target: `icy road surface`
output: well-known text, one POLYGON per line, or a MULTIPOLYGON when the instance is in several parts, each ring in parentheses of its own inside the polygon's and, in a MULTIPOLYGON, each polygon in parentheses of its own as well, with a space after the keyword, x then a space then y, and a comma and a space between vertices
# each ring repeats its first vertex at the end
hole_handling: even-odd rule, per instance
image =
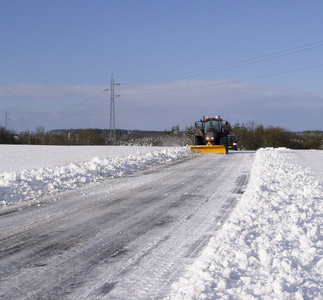
POLYGON ((0 299, 155 299, 167 296, 173 283, 183 275, 186 266, 193 261, 217 229, 221 225, 244 192, 255 156, 255 152, 238 152, 227 155, 192 157, 120 178, 109 179, 100 183, 93 183, 73 191, 63 192, 57 195, 48 196, 41 202, 21 211, 13 208, 2 212, 1 218, 1 248, 0 299))

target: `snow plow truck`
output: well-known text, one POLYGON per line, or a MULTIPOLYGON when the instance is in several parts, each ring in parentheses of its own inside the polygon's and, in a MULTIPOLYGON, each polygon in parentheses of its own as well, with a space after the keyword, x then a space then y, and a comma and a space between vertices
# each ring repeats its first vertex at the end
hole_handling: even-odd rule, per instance
POLYGON ((222 154, 228 154, 228 129, 224 128, 224 126, 229 124, 218 116, 210 118, 202 116, 204 118, 194 124, 198 130, 199 134, 195 136, 195 145, 190 146, 190 149, 201 153, 222 154))

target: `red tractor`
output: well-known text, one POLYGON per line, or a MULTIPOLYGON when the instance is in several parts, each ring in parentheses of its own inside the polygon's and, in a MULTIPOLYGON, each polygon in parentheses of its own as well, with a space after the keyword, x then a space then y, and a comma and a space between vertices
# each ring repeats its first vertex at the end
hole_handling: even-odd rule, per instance
POLYGON ((221 153, 225 154, 228 153, 228 129, 224 128, 224 124, 225 125, 229 124, 218 116, 212 118, 206 117, 195 123, 199 130, 199 135, 195 136, 195 146, 189 147, 193 150, 196 150, 203 153, 221 153))

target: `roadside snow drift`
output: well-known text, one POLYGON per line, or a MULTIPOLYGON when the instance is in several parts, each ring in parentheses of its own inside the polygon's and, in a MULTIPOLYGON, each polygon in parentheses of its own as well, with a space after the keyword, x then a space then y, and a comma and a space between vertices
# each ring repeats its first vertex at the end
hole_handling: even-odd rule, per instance
MULTIPOLYGON (((323 299, 323 242, 322 235, 323 213, 323 188, 322 173, 316 173, 302 167, 298 164, 294 164, 296 151, 285 149, 261 149, 257 151, 248 187, 232 214, 215 235, 201 255, 188 269, 185 275, 173 286, 170 299, 323 299)), ((319 158, 323 158, 321 150, 319 158)))
MULTIPOLYGON (((156 165, 164 164, 168 162, 186 157, 190 154, 188 148, 166 148, 162 150, 147 152, 149 153, 139 153, 137 149, 132 147, 132 151, 136 150, 139 154, 101 159, 95 156, 92 160, 85 162, 70 162, 65 165, 35 169, 27 169, 16 172, 5 172, 0 175, 0 203, 4 206, 24 201, 37 199, 44 195, 57 193, 58 191, 72 189, 83 185, 90 182, 96 182, 107 178, 116 177, 120 177, 138 170, 143 170, 156 165)), ((45 152, 51 148, 42 147, 45 152)), ((129 149, 124 153, 129 153, 130 147, 126 147, 129 149)), ((32 150, 37 148, 28 148, 32 150)))

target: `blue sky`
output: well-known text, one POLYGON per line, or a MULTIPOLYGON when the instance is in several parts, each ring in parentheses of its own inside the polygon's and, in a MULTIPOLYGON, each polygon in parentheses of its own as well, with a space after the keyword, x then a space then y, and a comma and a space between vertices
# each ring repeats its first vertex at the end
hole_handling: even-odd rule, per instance
POLYGON ((267 126, 278 126, 294 131, 323 129, 323 1, 273 0, 218 1, 212 0, 122 0, 116 1, 104 0, 23 0, 0 0, 0 126, 4 126, 6 112, 8 128, 17 131, 34 130, 40 125, 47 130, 68 128, 109 128, 110 92, 104 89, 109 89, 112 73, 118 85, 114 91, 121 96, 115 99, 117 128, 128 129, 165 130, 177 124, 183 129, 203 116, 220 115, 232 124, 253 122, 267 126))

